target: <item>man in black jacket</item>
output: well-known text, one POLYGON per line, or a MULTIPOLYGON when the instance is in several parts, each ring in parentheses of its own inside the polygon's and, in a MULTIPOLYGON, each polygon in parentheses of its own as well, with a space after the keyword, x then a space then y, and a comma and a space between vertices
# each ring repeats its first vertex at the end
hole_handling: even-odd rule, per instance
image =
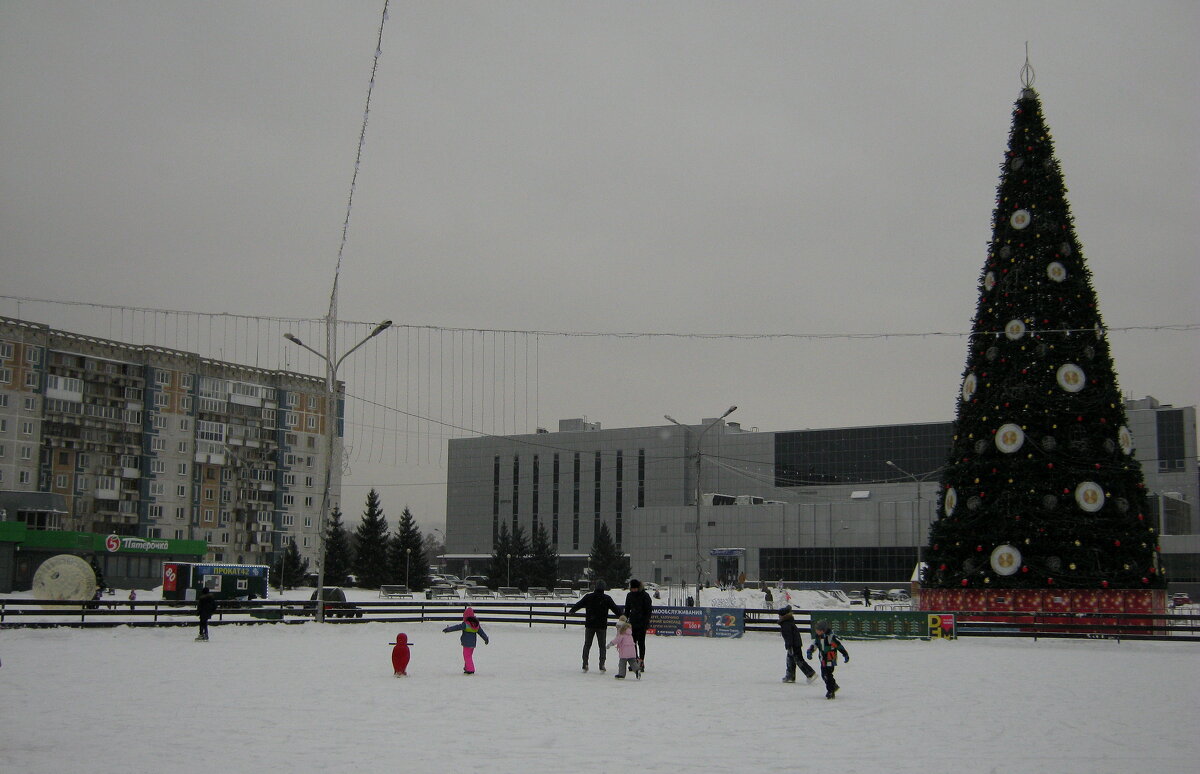
POLYGON ((817 672, 808 664, 803 652, 802 637, 795 624, 794 617, 790 606, 786 605, 778 610, 780 630, 785 643, 786 655, 786 673, 782 681, 786 683, 795 683, 795 669, 798 664, 810 684, 813 680, 817 672))
POLYGON ((600 671, 605 671, 606 646, 605 641, 608 613, 619 616, 620 612, 611 597, 605 593, 606 586, 602 580, 597 582, 593 591, 585 595, 569 609, 572 614, 581 608, 585 609, 585 640, 582 667, 583 671, 587 672, 590 651, 593 639, 596 639, 599 650, 599 663, 600 671))
POLYGON ((643 588, 640 580, 634 579, 629 582, 630 590, 626 598, 624 609, 624 614, 632 627, 632 635, 636 644, 641 668, 644 670, 645 649, 645 639, 650 620, 653 604, 649 594, 643 588))
POLYGON ((199 618, 199 633, 196 639, 199 641, 206 641, 209 639, 208 634, 208 621, 216 611, 217 607, 216 599, 211 590, 205 588, 201 592, 198 598, 197 605, 197 610, 199 618))

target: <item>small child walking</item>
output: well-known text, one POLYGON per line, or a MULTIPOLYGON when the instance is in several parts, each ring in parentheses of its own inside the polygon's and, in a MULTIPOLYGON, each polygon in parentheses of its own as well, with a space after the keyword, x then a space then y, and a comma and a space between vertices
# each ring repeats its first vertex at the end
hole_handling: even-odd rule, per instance
POLYGON ((490 644, 488 636, 483 630, 481 625, 472 608, 468 607, 464 610, 462 623, 444 628, 443 632, 461 631, 460 640, 463 650, 464 674, 471 675, 475 673, 475 668, 473 660, 473 652, 477 644, 477 636, 481 637, 486 644, 490 644))
POLYGON ((837 652, 843 655, 844 663, 848 663, 849 657, 847 652, 841 642, 831 630, 828 621, 822 620, 815 625, 815 634, 807 652, 808 656, 812 656, 815 647, 820 653, 820 670, 827 689, 826 699, 834 699, 839 686, 834 677, 834 672, 837 662, 837 652))
POLYGON ((623 614, 618 619, 616 626, 616 634, 606 647, 616 646, 619 657, 619 667, 614 679, 625 679, 627 667, 631 667, 636 678, 640 680, 641 672, 641 664, 638 658, 637 646, 632 634, 632 626, 623 614))

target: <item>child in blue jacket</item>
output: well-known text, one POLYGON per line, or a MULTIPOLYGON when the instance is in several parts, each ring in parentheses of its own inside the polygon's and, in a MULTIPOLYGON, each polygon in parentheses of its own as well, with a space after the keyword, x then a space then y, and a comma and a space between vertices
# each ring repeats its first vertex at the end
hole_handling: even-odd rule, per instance
POLYGON ((820 667, 821 675, 827 688, 826 699, 834 699, 839 686, 834 677, 834 670, 837 664, 837 655, 839 651, 847 663, 849 659, 848 653, 841 642, 832 631, 828 621, 822 620, 815 625, 815 634, 807 652, 808 657, 812 656, 814 648, 820 652, 820 667))
POLYGON ((461 631, 460 640, 463 649, 464 673, 470 675, 474 674, 473 652, 477 644, 477 635, 483 638, 485 644, 490 644, 488 636, 483 630, 481 625, 474 612, 473 608, 468 607, 464 610, 462 623, 444 628, 443 632, 461 631))

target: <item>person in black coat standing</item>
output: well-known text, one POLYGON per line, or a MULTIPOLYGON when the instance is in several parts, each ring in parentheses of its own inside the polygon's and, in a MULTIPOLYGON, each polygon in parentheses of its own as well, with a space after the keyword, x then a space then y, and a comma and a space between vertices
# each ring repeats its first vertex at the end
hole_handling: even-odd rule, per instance
POLYGON ((780 630, 785 643, 786 655, 786 673, 782 681, 786 683, 794 683, 796 667, 798 663, 809 684, 815 679, 816 672, 808 663, 803 652, 802 637, 795 624, 794 617, 790 606, 786 605, 778 610, 780 630))
POLYGON ((205 588, 201 592, 198 598, 197 605, 197 610, 199 618, 199 632, 197 637, 197 641, 206 641, 209 639, 208 634, 208 621, 215 614, 217 607, 216 599, 211 590, 205 588))
POLYGON ((632 627, 632 635, 636 645, 641 669, 644 670, 645 648, 645 638, 649 626, 653 605, 650 595, 644 590, 640 580, 634 579, 629 584, 630 590, 627 595, 624 607, 624 614, 632 627))
POLYGON ((605 593, 606 586, 602 580, 597 582, 593 591, 586 594, 569 609, 572 614, 581 608, 585 609, 585 642, 582 655, 582 670, 588 671, 589 656, 592 643, 595 638, 599 651, 599 671, 605 671, 605 661, 606 651, 605 644, 607 621, 609 611, 616 617, 621 614, 611 597, 605 593))

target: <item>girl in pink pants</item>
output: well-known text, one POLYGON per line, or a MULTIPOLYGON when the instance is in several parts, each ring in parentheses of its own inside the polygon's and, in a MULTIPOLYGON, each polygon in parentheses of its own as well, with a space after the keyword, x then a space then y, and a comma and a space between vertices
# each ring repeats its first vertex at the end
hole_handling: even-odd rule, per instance
POLYGON ((443 632, 461 631, 460 640, 463 649, 464 673, 469 675, 474 674, 475 670, 473 659, 473 652, 477 643, 477 636, 484 640, 485 644, 489 644, 489 639, 475 615, 473 608, 468 607, 464 610, 462 623, 444 628, 443 632))

